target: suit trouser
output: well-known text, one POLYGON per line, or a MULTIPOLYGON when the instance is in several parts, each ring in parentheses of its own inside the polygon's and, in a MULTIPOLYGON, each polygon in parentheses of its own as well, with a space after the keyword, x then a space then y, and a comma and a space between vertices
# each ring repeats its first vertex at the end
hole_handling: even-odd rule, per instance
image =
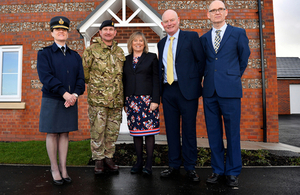
POLYGON ((119 134, 120 126, 122 119, 122 108, 117 108, 97 107, 89 106, 88 111, 90 122, 91 145, 92 157, 93 160, 101 160, 105 158, 105 157, 109 158, 113 158, 115 151, 115 143, 117 140, 119 134))
POLYGON ((241 153, 240 142, 240 128, 241 106, 241 98, 221 98, 215 92, 212 97, 206 98, 208 97, 203 98, 204 111, 209 143, 211 150, 211 164, 214 173, 221 175, 233 175, 237 176, 240 174, 242 167, 241 153), (224 165, 224 151, 223 134, 223 130, 222 115, 223 117, 227 142, 226 162, 224 165))
POLYGON ((194 170, 195 168, 197 157, 197 151, 196 128, 196 118, 198 107, 198 99, 189 100, 185 99, 180 90, 177 82, 175 82, 171 85, 165 84, 163 93, 162 98, 164 117, 165 121, 168 145, 168 150, 169 166, 178 169, 182 163, 181 154, 180 131, 180 116, 182 121, 182 154, 184 161, 184 166, 185 170, 194 170))

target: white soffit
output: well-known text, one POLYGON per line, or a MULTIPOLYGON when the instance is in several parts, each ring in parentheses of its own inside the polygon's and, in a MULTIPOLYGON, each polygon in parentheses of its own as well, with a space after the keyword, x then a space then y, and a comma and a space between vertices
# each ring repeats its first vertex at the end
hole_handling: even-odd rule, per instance
POLYGON ((85 45, 87 48, 90 44, 90 39, 97 33, 101 24, 105 20, 109 20, 113 18, 116 19, 117 23, 115 23, 115 27, 150 27, 161 39, 164 35, 164 29, 161 23, 161 16, 148 4, 143 0, 105 0, 77 27, 78 32, 84 37, 85 45), (134 13, 126 19, 126 6, 130 8, 134 13), (131 23, 131 20, 135 18, 136 16, 140 18, 144 23, 131 23), (121 18, 116 15, 122 8, 122 14, 121 18))

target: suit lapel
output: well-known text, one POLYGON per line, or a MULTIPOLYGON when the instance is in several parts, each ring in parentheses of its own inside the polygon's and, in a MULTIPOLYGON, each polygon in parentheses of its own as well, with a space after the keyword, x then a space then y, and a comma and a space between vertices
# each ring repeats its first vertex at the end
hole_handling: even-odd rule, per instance
POLYGON ((212 28, 207 34, 207 38, 208 46, 212 51, 214 54, 215 52, 212 40, 212 28))
POLYGON ((180 30, 178 37, 178 39, 176 51, 176 55, 175 62, 176 60, 177 58, 178 60, 178 56, 182 47, 183 43, 184 43, 185 35, 184 31, 180 30))
POLYGON ((164 37, 161 41, 160 45, 158 49, 159 49, 159 58, 162 59, 163 55, 163 51, 164 49, 167 37, 168 36, 164 37))
POLYGON ((132 63, 133 63, 133 54, 130 54, 128 57, 128 63, 126 59, 126 62, 127 66, 130 66, 130 68, 133 72, 134 71, 132 63))
POLYGON ((141 63, 146 56, 145 52, 144 54, 143 52, 141 56, 139 59, 137 65, 136 63, 136 67, 135 70, 139 67, 141 63))
POLYGON ((233 29, 233 27, 229 25, 227 25, 225 32, 225 34, 224 34, 220 44, 220 46, 218 50, 218 53, 222 48, 224 44, 225 46, 225 43, 229 37, 233 29))

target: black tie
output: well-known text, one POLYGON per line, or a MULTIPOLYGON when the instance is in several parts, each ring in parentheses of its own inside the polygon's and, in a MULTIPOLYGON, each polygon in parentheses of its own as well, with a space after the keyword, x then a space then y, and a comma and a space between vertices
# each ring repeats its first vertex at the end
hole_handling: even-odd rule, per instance
POLYGON ((62 45, 61 50, 65 56, 65 47, 63 46, 62 45))

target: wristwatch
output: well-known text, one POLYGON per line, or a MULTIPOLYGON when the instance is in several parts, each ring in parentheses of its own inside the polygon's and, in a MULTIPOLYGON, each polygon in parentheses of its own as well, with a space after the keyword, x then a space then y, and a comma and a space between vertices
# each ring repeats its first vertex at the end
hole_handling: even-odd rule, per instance
POLYGON ((77 99, 78 97, 79 96, 75 93, 71 94, 74 95, 77 99))

